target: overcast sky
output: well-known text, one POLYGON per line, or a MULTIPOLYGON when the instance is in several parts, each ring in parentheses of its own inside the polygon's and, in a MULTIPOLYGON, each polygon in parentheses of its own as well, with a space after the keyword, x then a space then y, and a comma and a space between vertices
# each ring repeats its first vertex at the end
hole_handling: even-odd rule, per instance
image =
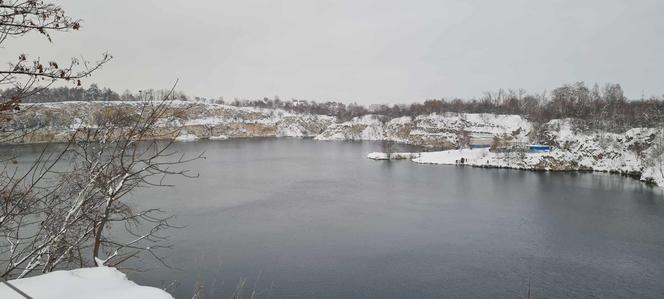
POLYGON ((23 52, 46 59, 79 56, 94 59, 107 50, 116 58, 85 83, 93 82, 121 91, 126 89, 167 88, 179 77, 179 89, 190 95, 230 99, 280 96, 285 99, 358 101, 365 104, 421 101, 430 98, 479 96, 484 91, 502 88, 521 88, 538 92, 575 81, 621 83, 628 96, 634 98, 664 93, 664 0, 535 1, 531 0, 472 1, 266 0, 63 0, 58 2, 74 17, 84 19, 82 32, 55 34, 53 45, 36 35, 24 39, 8 41, 0 56, 4 61, 14 60, 16 54, 23 52))

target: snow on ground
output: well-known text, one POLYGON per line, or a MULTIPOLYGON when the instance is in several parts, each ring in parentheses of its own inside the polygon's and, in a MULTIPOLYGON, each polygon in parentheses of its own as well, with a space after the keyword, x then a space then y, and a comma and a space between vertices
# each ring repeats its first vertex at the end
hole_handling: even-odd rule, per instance
POLYGON ((445 113, 443 114, 433 114, 418 116, 416 119, 419 128, 443 128, 457 131, 462 130, 475 133, 490 133, 495 135, 504 134, 511 134, 517 131, 521 131, 519 135, 524 136, 531 129, 531 125, 524 117, 517 115, 499 115, 483 113, 482 114, 472 113, 445 113))
MULTIPOLYGON (((570 152, 556 147, 550 152, 541 153, 537 152, 491 152, 487 147, 478 149, 464 149, 416 153, 396 153, 400 159, 411 159, 414 163, 446 165, 464 165, 478 167, 490 167, 529 170, 574 171, 579 170, 620 173, 634 175, 641 180, 653 183, 659 186, 664 186, 664 163, 655 165, 644 166, 644 160, 637 157, 635 153, 627 151, 617 153, 610 150, 603 153, 608 157, 597 158, 602 155, 594 152, 570 152)), ((388 158, 387 153, 376 152, 368 154, 368 158, 376 160, 386 160, 395 159, 395 155, 388 158)), ((664 157, 659 161, 664 161, 664 157)))
POLYGON ((282 125, 278 125, 277 128, 277 137, 304 137, 307 135, 306 131, 307 131, 304 127, 297 123, 290 123, 288 124, 282 125))
POLYGON ((487 134, 496 136, 501 135, 509 135, 524 143, 527 139, 527 135, 533 126, 524 118, 517 115, 505 115, 458 113, 445 113, 439 114, 420 115, 414 118, 410 117, 401 117, 392 119, 386 122, 382 121, 380 116, 374 115, 367 115, 355 118, 347 122, 332 124, 315 138, 319 140, 389 140, 399 142, 424 145, 439 144, 457 145, 462 132, 487 134))
POLYGON ((383 124, 376 115, 366 115, 361 117, 357 117, 350 121, 341 123, 335 123, 326 128, 322 133, 315 137, 316 140, 385 140, 385 129, 383 124))
POLYGON ((655 184, 659 186, 664 186, 664 166, 662 165, 656 165, 658 166, 653 166, 646 168, 643 172, 642 177, 641 179, 645 181, 650 181, 655 184))
POLYGON ((479 161, 479 159, 483 158, 491 154, 488 148, 481 148, 477 149, 465 149, 453 150, 434 152, 426 152, 420 153, 419 157, 412 160, 417 163, 428 164, 455 165, 463 158, 468 163, 479 161))
POLYGON ((216 136, 212 136, 208 138, 211 140, 225 140, 229 139, 229 137, 225 135, 220 135, 216 136))
POLYGON ((83 120, 79 118, 74 118, 72 124, 70 124, 70 129, 73 130, 77 130, 83 127, 83 120))
POLYGON ((375 160, 389 160, 388 154, 383 152, 372 152, 367 155, 367 158, 375 160))
POLYGON ((199 137, 193 134, 181 134, 175 138, 175 141, 180 142, 189 142, 196 141, 200 138, 199 137))
MULTIPOLYGON (((21 105, 28 107, 39 107, 60 108, 67 105, 75 105, 79 106, 86 105, 92 105, 99 104, 107 106, 122 105, 138 105, 146 102, 142 101, 62 101, 58 102, 31 103, 22 103, 21 105)), ((168 101, 168 105, 175 106, 186 106, 194 104, 197 104, 197 102, 185 101, 178 100, 168 101)), ((153 103, 158 103, 158 101, 154 101, 153 103)))
MULTIPOLYGON (((95 268, 85 268, 67 271, 57 271, 33 277, 9 281, 10 283, 33 298, 67 299, 74 298, 101 299, 114 299, 118 298, 129 299, 173 299, 171 295, 160 289, 152 287, 141 286, 127 279, 126 275, 114 268, 106 267, 97 267, 95 268)), ((0 284, 0 298, 7 299, 20 299, 24 298, 4 284, 0 284)))
POLYGON ((387 153, 379 152, 372 152, 367 155, 368 159, 379 160, 394 160, 413 159, 419 157, 420 153, 392 153, 388 155, 387 153))
MULTIPOLYGON (((417 163, 451 165, 460 164, 479 167, 492 167, 533 170, 570 171, 594 171, 620 173, 639 178, 643 181, 651 182, 664 187, 664 155, 654 157, 661 151, 656 151, 655 141, 664 138, 664 131, 651 128, 633 128, 623 133, 615 133, 583 131, 575 129, 574 120, 570 119, 551 120, 545 127, 545 139, 552 147, 551 152, 541 153, 515 150, 506 152, 492 152, 488 148, 480 149, 463 149, 432 152, 424 152, 411 159, 417 163)), ((374 159, 388 159, 384 153, 372 153, 368 157, 374 159)), ((522 126, 513 118, 506 118, 518 124, 514 126, 522 126)))
MULTIPOLYGON (((175 108, 173 116, 159 120, 155 127, 162 128, 203 127, 210 128, 217 127, 217 135, 224 135, 233 136, 234 131, 238 132, 243 128, 253 128, 263 135, 294 137, 312 137, 318 135, 323 129, 336 121, 336 117, 321 115, 295 113, 280 109, 273 109, 249 107, 238 107, 220 104, 180 101, 174 101, 167 104, 171 108, 175 108)), ((32 103, 26 104, 30 113, 21 113, 16 120, 16 128, 33 127, 39 125, 42 129, 68 131, 86 128, 95 128, 100 114, 95 113, 106 107, 118 107, 137 114, 141 111, 137 107, 144 103, 139 101, 83 102, 32 103)), ((198 137, 208 137, 197 133, 198 137)), ((204 130, 199 128, 193 130, 204 130)))
POLYGON ((389 125, 405 125, 410 123, 413 121, 411 117, 407 116, 403 116, 403 117, 394 118, 389 121, 388 124, 389 125))
POLYGON ((231 121, 231 120, 225 117, 219 116, 212 116, 208 117, 202 117, 198 118, 190 119, 184 122, 184 125, 190 126, 197 125, 212 126, 227 123, 231 121))

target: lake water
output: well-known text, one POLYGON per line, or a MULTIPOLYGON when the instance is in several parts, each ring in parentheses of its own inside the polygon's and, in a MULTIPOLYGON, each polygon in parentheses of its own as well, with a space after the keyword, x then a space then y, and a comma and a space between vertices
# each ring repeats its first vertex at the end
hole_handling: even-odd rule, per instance
POLYGON ((178 282, 170 288, 177 298, 190 298, 196 283, 202 284, 206 298, 229 298, 241 279, 246 279, 246 296, 255 289, 259 298, 356 298, 525 297, 530 293, 531 297, 664 297, 664 197, 660 189, 654 189, 635 180, 614 175, 583 173, 554 173, 423 165, 405 161, 379 162, 364 158, 368 152, 380 150, 380 144, 369 142, 325 142, 306 139, 242 139, 176 144, 177 148, 191 155, 204 151, 207 159, 191 163, 188 167, 200 172, 200 179, 172 179, 177 187, 143 190, 133 195, 143 207, 160 207, 177 215, 177 223, 187 227, 172 232, 173 249, 166 252, 173 270, 148 262, 149 271, 128 275, 139 283, 160 286, 178 282))

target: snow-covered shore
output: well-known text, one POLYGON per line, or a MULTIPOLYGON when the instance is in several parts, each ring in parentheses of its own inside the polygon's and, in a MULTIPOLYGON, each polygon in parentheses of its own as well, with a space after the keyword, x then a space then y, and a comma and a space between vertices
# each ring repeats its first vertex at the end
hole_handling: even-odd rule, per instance
MULTIPOLYGON (((139 285, 127 279, 126 275, 114 268, 106 267, 98 267, 94 268, 85 268, 67 271, 56 271, 38 276, 10 281, 11 284, 33 298, 67 299, 72 298, 103 299, 114 299, 118 298, 129 299, 173 299, 171 295, 161 289, 139 285)), ((7 299, 22 299, 25 298, 4 284, 0 284, 0 298, 7 299)))
POLYGON ((377 152, 373 152, 369 154, 368 153, 368 158, 376 160, 396 160, 413 159, 419 157, 420 153, 389 153, 377 152))
POLYGON ((580 164, 574 161, 574 157, 563 151, 556 149, 548 153, 524 153, 520 154, 491 152, 487 147, 478 149, 465 149, 415 153, 394 153, 389 155, 385 153, 375 152, 368 154, 368 158, 376 160, 385 160, 408 159, 416 163, 425 164, 448 165, 455 165, 490 168, 506 168, 524 170, 567 171, 589 171, 617 173, 631 176, 645 182, 651 183, 658 186, 664 186, 664 167, 643 165, 637 160, 614 161, 613 165, 607 165, 603 163, 594 164, 587 160, 582 160, 580 164))
MULTIPOLYGON (((456 149, 441 151, 415 153, 411 154, 413 162, 419 163, 449 165, 464 165, 478 167, 489 167, 531 170, 562 171, 592 171, 617 173, 634 177, 646 182, 664 186, 664 131, 660 129, 648 128, 634 128, 622 133, 590 132, 581 130, 575 127, 573 119, 557 119, 542 125, 539 138, 543 140, 552 147, 552 151, 545 153, 539 153, 523 151, 506 151, 492 152, 488 148, 478 149, 456 149)), ((387 159, 387 155, 382 153, 372 153, 367 156, 373 159, 387 159)), ((517 140, 525 140, 517 136, 512 136, 517 140)), ((406 152, 400 156, 409 156, 406 152)))

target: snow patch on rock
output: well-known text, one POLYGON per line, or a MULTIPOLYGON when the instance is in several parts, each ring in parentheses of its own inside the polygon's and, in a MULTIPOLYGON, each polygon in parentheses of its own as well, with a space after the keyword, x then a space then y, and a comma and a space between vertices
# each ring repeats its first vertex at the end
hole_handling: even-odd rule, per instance
POLYGON ((211 140, 225 140, 229 139, 229 137, 225 135, 218 135, 216 136, 212 136, 208 138, 211 140))
POLYGON ((396 160, 413 159, 419 157, 420 153, 390 153, 390 154, 382 152, 372 152, 367 155, 367 158, 375 160, 396 160))
POLYGON ((349 121, 332 125, 315 138, 319 140, 386 140, 430 147, 445 148, 454 148, 460 145, 461 137, 465 135, 479 133, 497 136, 507 135, 521 142, 527 141, 527 135, 533 127, 524 117, 516 115, 505 115, 458 113, 445 113, 437 114, 422 115, 414 118, 406 116, 392 119, 388 121, 381 121, 381 116, 373 115, 367 115, 355 118, 349 121))
POLYGON ((201 138, 193 134, 181 134, 175 138, 175 141, 180 142, 191 142, 196 141, 201 138))

